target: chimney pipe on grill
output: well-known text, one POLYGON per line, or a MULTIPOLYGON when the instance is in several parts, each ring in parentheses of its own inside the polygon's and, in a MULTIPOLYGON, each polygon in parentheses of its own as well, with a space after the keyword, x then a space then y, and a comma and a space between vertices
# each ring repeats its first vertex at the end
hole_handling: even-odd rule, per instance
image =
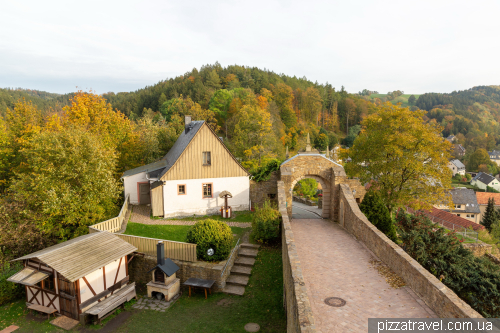
POLYGON ((161 265, 165 264, 165 258, 164 245, 162 241, 159 241, 157 245, 157 265, 161 265))
POLYGON ((191 117, 190 115, 185 115, 185 133, 187 133, 190 129, 191 117))

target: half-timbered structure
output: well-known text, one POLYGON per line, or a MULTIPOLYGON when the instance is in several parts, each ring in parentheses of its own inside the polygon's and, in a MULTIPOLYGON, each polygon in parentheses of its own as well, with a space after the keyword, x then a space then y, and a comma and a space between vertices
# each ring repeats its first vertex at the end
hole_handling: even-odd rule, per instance
POLYGON ((36 304, 46 308, 56 309, 58 313, 74 319, 79 319, 80 315, 90 308, 118 291, 128 283, 128 265, 127 256, 138 249, 109 232, 98 232, 78 237, 73 239, 16 259, 13 261, 23 261, 24 269, 9 278, 8 281, 25 285, 26 291, 26 301, 28 306, 36 304))
POLYGON ((233 211, 242 210, 248 210, 250 205, 250 187, 249 174, 229 151, 222 141, 204 121, 191 121, 190 116, 186 116, 184 130, 168 153, 160 161, 131 170, 126 171, 123 176, 125 196, 130 194, 130 203, 135 204, 151 204, 153 215, 167 217, 187 215, 199 215, 219 213, 225 201, 217 195, 223 191, 228 191, 234 195, 231 201, 233 211))

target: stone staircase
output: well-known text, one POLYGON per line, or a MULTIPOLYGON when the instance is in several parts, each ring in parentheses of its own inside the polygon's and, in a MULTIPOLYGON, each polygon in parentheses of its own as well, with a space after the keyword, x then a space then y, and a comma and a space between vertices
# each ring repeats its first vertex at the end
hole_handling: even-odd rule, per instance
POLYGON ((257 256, 260 245, 256 245, 247 243, 242 243, 239 249, 238 258, 236 259, 228 277, 226 281, 226 285, 222 292, 235 295, 243 295, 245 291, 245 287, 248 283, 252 268, 255 262, 255 257, 257 256))

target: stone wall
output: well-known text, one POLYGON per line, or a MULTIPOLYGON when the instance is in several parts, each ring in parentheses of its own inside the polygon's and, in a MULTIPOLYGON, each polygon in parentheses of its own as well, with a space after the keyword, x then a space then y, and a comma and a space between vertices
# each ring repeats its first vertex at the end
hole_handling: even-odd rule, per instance
MULTIPOLYGON (((212 280, 216 281, 212 290, 215 291, 220 291, 225 287, 228 276, 236 258, 237 258, 239 246, 233 249, 234 253, 227 265, 223 275, 221 276, 227 261, 212 263, 200 261, 196 262, 191 262, 176 260, 172 260, 181 268, 176 272, 177 277, 181 280, 181 284, 190 278, 198 278, 212 280)), ((146 284, 152 280, 152 276, 151 272, 147 273, 151 269, 156 266, 157 258, 155 257, 143 256, 145 257, 135 256, 129 266, 130 281, 133 282, 146 284)))
POLYGON ((441 318, 482 318, 482 316, 474 310, 466 303, 459 298, 452 290, 447 287, 406 253, 404 250, 393 242, 368 221, 364 214, 360 211, 355 199, 352 194, 351 190, 347 184, 339 184, 340 206, 344 208, 340 213, 339 223, 349 232, 362 242, 381 260, 403 279, 410 288, 419 295, 424 302, 441 318))
POLYGON ((476 257, 480 257, 486 254, 491 254, 492 250, 492 245, 491 245, 484 243, 462 243, 462 247, 469 249, 476 257))
POLYGON ((316 332, 314 319, 305 284, 301 271, 300 263, 294 242, 294 238, 287 212, 285 187, 283 181, 278 181, 278 191, 279 209, 282 216, 282 250, 283 270, 284 292, 284 306, 286 307, 287 325, 287 332, 304 332, 311 333, 316 332))
POLYGON ((270 174, 270 179, 266 181, 257 182, 253 180, 250 180, 250 197, 252 208, 257 207, 261 207, 266 200, 269 200, 277 206, 278 202, 277 194, 278 192, 277 187, 277 183, 280 179, 279 171, 276 171, 270 174))

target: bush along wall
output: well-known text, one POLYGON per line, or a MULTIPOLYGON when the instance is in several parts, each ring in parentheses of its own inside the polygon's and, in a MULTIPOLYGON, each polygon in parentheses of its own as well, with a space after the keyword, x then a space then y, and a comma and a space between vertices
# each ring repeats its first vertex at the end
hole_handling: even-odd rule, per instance
POLYGON ((264 243, 271 242, 277 240, 280 236, 280 219, 281 215, 279 211, 272 206, 268 199, 261 208, 256 208, 255 212, 252 217, 252 236, 256 241, 264 243))
POLYGON ((425 215, 409 215, 400 209, 396 216, 397 225, 403 249, 426 269, 440 280, 473 308, 486 318, 500 318, 500 267, 495 264, 485 257, 475 257, 472 252, 463 247, 458 237, 453 233, 432 223, 425 215))

